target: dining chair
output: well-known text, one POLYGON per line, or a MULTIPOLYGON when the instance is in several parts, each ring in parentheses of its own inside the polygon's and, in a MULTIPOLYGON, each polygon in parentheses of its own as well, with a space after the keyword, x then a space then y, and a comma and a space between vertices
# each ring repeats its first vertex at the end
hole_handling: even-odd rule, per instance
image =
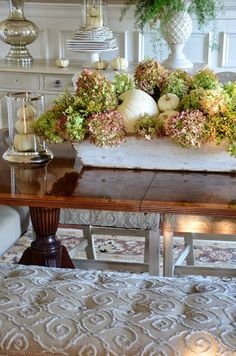
POLYGON ((83 241, 76 246, 72 251, 70 255, 76 267, 81 268, 92 268, 129 271, 134 272, 149 272, 150 275, 160 275, 160 234, 159 230, 160 222, 160 215, 155 213, 122 212, 72 209, 61 209, 60 222, 61 226, 69 226, 75 228, 79 228, 83 230, 83 241), (95 247, 95 235, 106 235, 129 236, 134 238, 139 237, 144 237, 144 257, 143 262, 127 262, 117 261, 115 262, 102 260, 98 260, 95 247), (77 259, 75 258, 81 250, 85 250, 87 259, 77 259))
POLYGON ((228 71, 223 71, 225 72, 220 72, 216 73, 216 75, 218 79, 222 84, 226 84, 228 82, 236 81, 236 72, 228 71))
POLYGON ((219 241, 232 242, 236 242, 236 219, 219 217, 187 215, 166 214, 161 217, 161 228, 163 235, 163 243, 164 247, 163 258, 163 272, 164 276, 183 275, 208 275, 226 277, 236 277, 236 268, 225 268, 216 263, 216 265, 210 267, 206 266, 195 265, 194 246, 194 241, 197 240, 212 241, 216 242, 219 241), (174 246, 174 236, 184 236, 184 248, 175 259, 173 254, 174 246))

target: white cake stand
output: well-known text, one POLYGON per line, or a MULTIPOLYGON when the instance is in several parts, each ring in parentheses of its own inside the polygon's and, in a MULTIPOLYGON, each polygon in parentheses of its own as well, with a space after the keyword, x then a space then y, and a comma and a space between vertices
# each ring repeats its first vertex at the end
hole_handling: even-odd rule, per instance
POLYGON ((116 47, 114 48, 101 50, 85 49, 73 49, 73 52, 86 53, 87 53, 88 58, 87 61, 82 63, 82 67, 87 68, 93 68, 94 63, 97 61, 99 61, 100 53, 106 52, 117 51, 118 49, 118 47, 116 47))

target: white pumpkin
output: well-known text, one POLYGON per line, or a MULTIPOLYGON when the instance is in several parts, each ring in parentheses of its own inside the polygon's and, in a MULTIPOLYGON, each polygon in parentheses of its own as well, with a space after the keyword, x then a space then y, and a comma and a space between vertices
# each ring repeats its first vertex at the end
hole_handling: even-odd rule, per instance
POLYGON ((95 62, 94 61, 93 65, 95 69, 102 70, 106 69, 108 66, 108 62, 106 61, 100 60, 95 62))
POLYGON ((113 58, 111 62, 111 65, 114 70, 126 70, 128 67, 129 63, 127 59, 124 57, 118 56, 114 58, 113 58))
POLYGON ((170 93, 168 93, 161 96, 158 101, 158 106, 160 110, 161 111, 163 112, 167 110, 175 110, 178 108, 180 100, 178 96, 176 94, 170 93))
POLYGON ((89 9, 88 10, 89 16, 94 17, 98 17, 100 14, 99 8, 98 10, 95 6, 89 6, 89 9))
POLYGON ((35 144, 34 135, 32 134, 16 134, 14 138, 14 140, 13 144, 16 151, 23 152, 34 151, 35 149, 35 147, 34 142, 35 144))
POLYGON ((21 120, 31 120, 34 116, 36 112, 36 108, 32 105, 28 103, 27 104, 20 106, 17 111, 17 118, 21 120))
POLYGON ((62 58, 58 58, 55 62, 56 66, 62 68, 68 67, 69 63, 69 59, 62 58))
POLYGON ((87 26, 96 27, 101 27, 103 23, 102 19, 103 18, 99 16, 97 17, 88 17, 86 20, 86 22, 87 26))
POLYGON ((155 101, 150 95, 143 91, 138 89, 131 89, 121 94, 119 98, 123 101, 121 105, 118 106, 117 111, 121 112, 123 116, 124 125, 127 132, 130 133, 134 133, 135 131, 134 127, 136 122, 142 115, 147 114, 151 116, 156 116, 159 112, 157 105, 155 101))
POLYGON ((33 120, 24 120, 18 119, 15 124, 15 127, 18 133, 23 134, 29 134, 33 132, 32 123, 33 125, 33 120))

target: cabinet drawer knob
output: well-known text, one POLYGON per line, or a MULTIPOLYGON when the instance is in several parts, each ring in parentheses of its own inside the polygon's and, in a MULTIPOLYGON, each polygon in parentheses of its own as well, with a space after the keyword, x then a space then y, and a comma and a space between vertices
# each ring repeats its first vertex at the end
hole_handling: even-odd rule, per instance
POLYGON ((53 84, 53 87, 57 88, 62 87, 62 83, 61 80, 57 79, 59 80, 55 80, 53 84))

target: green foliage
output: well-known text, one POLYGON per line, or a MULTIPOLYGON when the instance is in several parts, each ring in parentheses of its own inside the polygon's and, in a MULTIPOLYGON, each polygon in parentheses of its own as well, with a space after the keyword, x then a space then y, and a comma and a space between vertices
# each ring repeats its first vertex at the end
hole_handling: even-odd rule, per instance
MULTIPOLYGON (((175 13, 184 9, 185 5, 184 1, 180 0, 127 0, 124 7, 121 10, 121 19, 123 19, 131 5, 134 5, 135 23, 136 27, 142 31, 143 31, 145 25, 149 25, 151 26, 156 23, 156 20, 161 19, 162 21, 166 21, 170 19, 175 13)), ((194 15, 200 28, 212 21, 216 18, 218 10, 223 7, 223 0, 191 0, 188 9, 189 14, 194 15)))

